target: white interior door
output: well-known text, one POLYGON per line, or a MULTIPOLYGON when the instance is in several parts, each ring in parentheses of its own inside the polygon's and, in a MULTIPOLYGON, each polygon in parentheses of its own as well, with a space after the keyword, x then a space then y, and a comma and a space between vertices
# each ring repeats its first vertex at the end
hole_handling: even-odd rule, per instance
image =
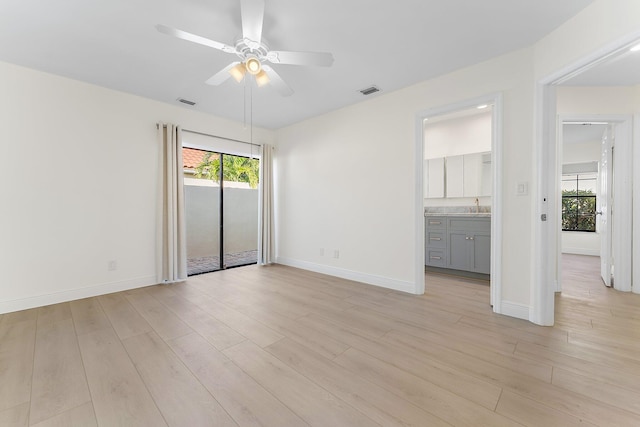
POLYGON ((601 148, 601 157, 599 173, 600 191, 598 198, 599 229, 601 241, 601 248, 600 252, 601 264, 601 276, 603 281, 606 286, 612 286, 612 223, 611 219, 612 181, 612 164, 613 158, 612 153, 613 125, 609 125, 603 134, 601 148))

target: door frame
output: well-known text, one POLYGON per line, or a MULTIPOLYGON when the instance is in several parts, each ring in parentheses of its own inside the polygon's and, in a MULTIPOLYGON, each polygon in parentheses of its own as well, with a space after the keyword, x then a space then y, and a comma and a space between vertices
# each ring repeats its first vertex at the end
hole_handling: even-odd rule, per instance
POLYGON ((502 131, 503 103, 501 93, 493 93, 487 95, 421 111, 416 114, 415 121, 415 226, 416 233, 415 240, 415 294, 424 294, 425 290, 425 237, 424 202, 424 122, 427 118, 472 108, 482 104, 492 104, 492 142, 491 146, 492 176, 491 233, 491 252, 490 297, 493 312, 502 313, 501 297, 502 281, 502 208, 503 204, 502 177, 503 135, 502 131))
MULTIPOLYGON (((612 193, 614 197, 618 195, 611 218, 616 225, 611 237, 613 253, 620 254, 619 258, 623 261, 616 269, 620 282, 613 288, 623 291, 631 291, 632 269, 632 241, 630 237, 632 232, 632 207, 633 193, 631 176, 633 172, 632 161, 632 152, 637 150, 633 150, 632 131, 633 119, 631 115, 601 114, 582 114, 566 115, 558 115, 557 164, 556 188, 559 192, 560 185, 562 162, 562 127, 565 122, 606 122, 614 125, 614 157, 612 174, 617 175, 613 182, 612 193)), ((557 259, 556 264, 557 268, 555 282, 556 292, 561 292, 562 263, 561 238, 561 206, 557 206, 557 259)), ((557 203, 561 203, 561 194, 557 194, 557 203)))
MULTIPOLYGON (((590 68, 609 59, 614 55, 634 45, 640 37, 640 31, 620 39, 600 49, 537 81, 535 89, 534 150, 536 177, 534 197, 534 236, 532 280, 529 315, 530 321, 540 325, 551 326, 554 322, 554 297, 558 279, 557 268, 549 268, 557 264, 559 256, 557 245, 557 224, 559 220, 555 203, 549 203, 549 197, 557 191, 556 180, 558 176, 554 172, 557 162, 558 139, 557 134, 558 128, 557 115, 556 86, 590 68)), ((639 206, 640 168, 633 176, 634 205, 639 206)), ((639 160, 640 136, 636 131, 633 141, 629 135, 629 149, 634 146, 633 155, 639 160)), ((635 290, 640 293, 640 275, 634 275, 635 290)), ((633 254, 633 263, 640 265, 640 253, 636 250, 633 254)), ((635 209, 633 215, 636 224, 640 224, 640 209, 635 209)), ((633 170, 631 163, 631 154, 624 161, 630 165, 627 170, 629 175, 633 170)), ((631 121, 627 127, 630 136, 631 130, 631 121)), ((632 243, 636 248, 640 248, 640 243, 632 243)), ((618 169, 618 176, 621 172, 620 165, 616 165, 618 169)), ((631 226, 626 231, 631 236, 631 226)), ((629 212, 631 207, 631 199, 629 199, 629 212)), ((617 211, 623 210, 618 204, 617 211)), ((637 131, 638 125, 637 120, 635 126, 637 131)))

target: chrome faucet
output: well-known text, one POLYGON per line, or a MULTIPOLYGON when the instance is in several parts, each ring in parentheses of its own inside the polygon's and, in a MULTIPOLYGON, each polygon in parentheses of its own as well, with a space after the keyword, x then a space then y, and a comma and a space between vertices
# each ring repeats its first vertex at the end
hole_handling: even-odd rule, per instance
POLYGON ((475 198, 476 212, 477 213, 479 213, 479 199, 477 198, 475 198))

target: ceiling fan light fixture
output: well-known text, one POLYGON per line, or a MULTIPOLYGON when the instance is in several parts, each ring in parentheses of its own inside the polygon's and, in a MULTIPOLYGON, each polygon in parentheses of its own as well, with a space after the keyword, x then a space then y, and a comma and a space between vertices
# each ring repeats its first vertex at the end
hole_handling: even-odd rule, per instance
POLYGON ((246 71, 253 75, 257 75, 261 72, 262 68, 261 62, 260 61, 257 57, 251 56, 246 59, 245 63, 246 71))
POLYGON ((239 83, 243 80, 247 70, 244 63, 240 63, 230 69, 229 72, 234 79, 239 83))
POLYGON ((262 70, 254 76, 258 87, 262 87, 270 82, 269 76, 267 74, 264 70, 262 70))

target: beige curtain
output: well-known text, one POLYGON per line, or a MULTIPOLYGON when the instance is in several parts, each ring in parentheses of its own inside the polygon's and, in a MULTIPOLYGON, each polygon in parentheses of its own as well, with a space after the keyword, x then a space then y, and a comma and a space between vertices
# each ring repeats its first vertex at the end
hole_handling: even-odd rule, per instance
POLYGON ((158 127, 159 161, 159 188, 157 212, 156 274, 158 283, 171 283, 187 280, 186 240, 183 177, 182 144, 181 128, 175 125, 159 123, 158 127))
POLYGON ((275 263, 274 220, 273 211, 274 207, 273 186, 273 147, 267 144, 263 144, 262 149, 260 163, 259 192, 259 211, 258 234, 258 264, 263 265, 275 263))

